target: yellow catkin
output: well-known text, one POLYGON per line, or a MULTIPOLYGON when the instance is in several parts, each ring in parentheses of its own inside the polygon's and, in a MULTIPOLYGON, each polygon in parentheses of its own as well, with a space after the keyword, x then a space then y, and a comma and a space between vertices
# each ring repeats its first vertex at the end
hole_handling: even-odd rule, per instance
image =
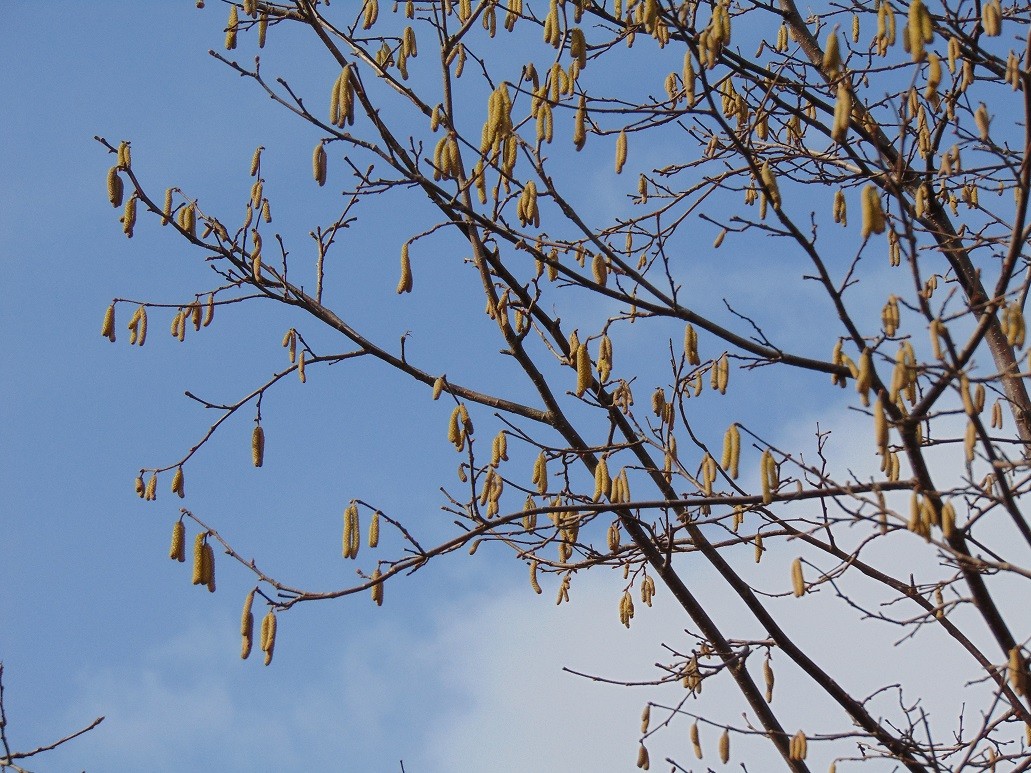
POLYGON ((336 126, 341 126, 343 122, 341 114, 341 110, 342 80, 345 74, 342 72, 334 83, 331 91, 330 114, 330 123, 336 126))
POLYGON ((997 400, 992 406, 991 417, 991 427, 994 429, 1003 429, 1003 414, 1001 402, 997 400))
POLYGON ((959 385, 959 389, 965 411, 969 416, 973 416, 977 414, 970 388, 969 377, 965 374, 961 374, 959 385))
POLYGON ((604 257, 599 253, 594 256, 592 263, 592 275, 595 282, 602 287, 606 286, 608 273, 608 264, 604 257))
POLYGON ((581 150, 584 146, 586 141, 586 100, 582 94, 574 118, 574 122, 573 141, 577 151, 581 150))
POLYGON ((413 279, 409 254, 409 246, 407 242, 402 246, 401 253, 401 274, 396 289, 397 294, 411 293, 413 288, 413 279))
POLYGON ((191 203, 179 211, 178 224, 183 231, 191 237, 196 237, 196 205, 191 203))
POLYGON ((262 467, 263 465, 265 438, 263 429, 260 424, 255 426, 252 432, 251 445, 253 466, 258 467, 262 467))
POLYGON ((764 162, 760 170, 760 178, 765 187, 766 196, 775 209, 780 209, 782 201, 774 172, 768 162, 764 162))
POLYGON ((807 740, 803 731, 799 730, 791 739, 789 747, 789 759, 801 761, 806 759, 807 755, 807 740))
POLYGON ((728 429, 724 438, 723 461, 722 467, 727 471, 732 479, 736 479, 739 474, 740 444, 740 432, 736 423, 732 423, 728 429))
POLYGON ((177 467, 172 479, 171 488, 172 493, 177 495, 180 499, 185 497, 184 488, 184 475, 181 465, 177 467))
POLYGON ((163 226, 167 225, 170 221, 172 209, 173 188, 168 188, 165 193, 164 202, 162 213, 161 225, 163 226))
POLYGON ((272 614, 272 610, 270 610, 263 618, 260 631, 259 645, 263 652, 266 648, 268 640, 270 624, 270 614, 272 614))
POLYGON ((352 66, 349 62, 342 70, 333 87, 333 94, 331 102, 331 123, 342 128, 346 125, 353 125, 354 121, 355 94, 354 89, 354 82, 352 78, 352 66))
POLYGON ((460 450, 464 443, 461 429, 459 425, 460 406, 456 406, 450 415, 448 431, 448 441, 454 445, 460 450))
POLYGON ((434 381, 432 394, 432 398, 435 402, 439 398, 442 393, 445 384, 445 380, 444 376, 440 376, 434 381))
POLYGON ((634 616, 634 606, 632 598, 628 591, 625 591, 621 597, 619 605, 619 613, 620 621, 626 628, 630 629, 630 622, 634 616))
POLYGON ((170 334, 181 342, 184 340, 185 334, 185 317, 184 312, 181 308, 174 317, 170 326, 170 334))
POLYGON ((693 365, 700 365, 700 360, 698 349, 698 338, 697 333, 691 324, 688 324, 685 329, 684 348, 688 364, 693 365))
POLYGON ((725 729, 719 740, 719 753, 722 764, 728 764, 730 757, 730 741, 729 730, 725 729))
POLYGON ((242 639, 241 654, 242 659, 248 658, 252 648, 254 621, 252 607, 255 591, 253 590, 246 595, 241 618, 241 635, 242 639))
POLYGON ((261 631, 261 649, 265 654, 264 661, 264 665, 268 666, 272 661, 274 651, 277 628, 277 619, 273 610, 269 610, 262 622, 261 631))
POLYGON ((597 502, 601 500, 610 489, 611 481, 606 460, 603 456, 598 462, 595 469, 595 488, 592 499, 597 502))
POLYGON ((838 34, 836 26, 828 35, 825 46, 822 64, 823 70, 829 78, 835 78, 841 70, 842 64, 838 34))
POLYGON ((537 485, 538 493, 543 494, 547 491, 548 487, 547 458, 543 450, 537 458, 534 465, 531 482, 537 485))
POLYGON ((983 141, 987 142, 989 138, 990 126, 990 117, 986 105, 981 102, 974 115, 975 123, 980 137, 983 141))
POLYGON ((362 28, 366 30, 370 29, 376 22, 378 18, 379 7, 378 0, 365 0, 363 7, 363 21, 362 28))
POLYGON ((103 321, 101 333, 103 337, 107 338, 112 342, 116 342, 115 321, 115 306, 112 304, 106 309, 103 321))
POLYGON ((206 541, 203 548, 203 558, 204 584, 207 588, 209 592, 214 593, 216 589, 215 576, 215 560, 213 546, 206 541))
POLYGON ((108 197, 110 202, 115 209, 122 206, 123 201, 124 185, 118 173, 119 169, 117 165, 110 168, 107 175, 107 185, 108 197))
POLYGON ((579 398, 589 388, 593 380, 592 375, 592 368, 590 356, 586 343, 581 343, 577 348, 575 352, 575 361, 577 372, 577 382, 575 394, 579 398))
POLYGON ((224 46, 228 50, 235 50, 237 43, 238 15, 236 4, 230 6, 224 46))
POLYGON ((761 482, 763 503, 768 504, 772 502, 773 494, 777 487, 776 474, 776 463, 770 450, 766 449, 762 455, 760 465, 760 476, 761 482))
POLYGON ((791 566, 791 576, 793 593, 796 598, 805 595, 806 587, 803 574, 802 564, 800 558, 795 558, 791 566))
POLYGON ((261 253, 262 241, 258 229, 252 229, 252 235, 253 247, 251 255, 252 278, 254 282, 260 284, 262 281, 262 270, 261 253))
POLYGON ((539 207, 537 200, 537 190, 536 183, 532 180, 527 182, 523 189, 517 204, 517 215, 522 225, 531 225, 536 228, 540 226, 539 207))
MULTIPOLYGON (((832 126, 831 136, 834 141, 840 143, 844 142, 848 132, 849 122, 852 110, 852 96, 847 85, 842 81, 838 86, 832 126)), ((836 222, 840 221, 835 217, 836 222)))
POLYGON ((921 504, 921 519, 924 529, 929 532, 931 526, 941 526, 941 515, 934 501, 931 497, 924 497, 921 504))
POLYGON ((612 367, 613 353, 611 340, 607 334, 602 336, 599 346, 599 354, 597 364, 599 379, 603 382, 607 381, 611 372, 612 367))
POLYGON ((1001 5, 998 0, 989 0, 982 5, 982 26, 986 36, 995 37, 1001 35, 1001 5))
POLYGON ((508 462, 508 434, 503 430, 494 436, 493 451, 493 463, 496 467, 499 462, 508 462))
POLYGON ((727 355, 723 354, 715 363, 715 388, 719 391, 721 395, 726 393, 729 381, 729 361, 727 355))
POLYGON ((923 529, 922 512, 922 507, 920 495, 917 491, 913 491, 910 497, 910 509, 909 518, 907 524, 907 529, 915 533, 921 533, 923 529))
POLYGON ((381 576, 380 568, 376 568, 370 578, 373 583, 371 590, 371 597, 378 607, 383 605, 383 582, 379 581, 381 576))
POLYGON ((250 177, 256 177, 260 168, 260 164, 261 154, 264 149, 264 146, 258 146, 254 152, 250 167, 250 177))
POLYGON ((1010 651, 1008 667, 1009 679, 1014 692, 1020 696, 1026 695, 1028 691, 1028 682, 1027 665, 1019 646, 1015 646, 1010 651))
POLYGON ((637 768, 644 770, 650 770, 650 760, 648 751, 645 745, 642 742, 639 746, 637 760, 637 768))
POLYGON ((137 197, 133 193, 125 203, 121 220, 122 222, 123 232, 130 240, 133 236, 136 217, 137 205, 136 207, 137 197))
POLYGON ((418 57, 417 42, 414 30, 411 26, 407 26, 404 30, 403 35, 403 44, 409 57, 414 58, 418 57))
POLYGON ((147 501, 155 501, 157 497, 156 495, 157 483, 157 474, 155 471, 148 480, 145 488, 144 499, 147 501))
POLYGON ((888 425, 884 409, 883 400, 879 395, 874 404, 874 422, 875 442, 882 455, 887 454, 887 449, 889 437, 888 430, 888 425))
POLYGON ((973 407, 976 414, 979 415, 983 412, 986 395, 985 389, 983 383, 976 383, 972 397, 973 407))
POLYGON ((883 211, 879 192, 876 186, 871 183, 863 189, 861 198, 862 208, 862 221, 861 236, 864 240, 872 234, 884 233, 886 226, 885 216, 883 211))
POLYGON ((1026 321, 1021 307, 1021 303, 1018 299, 1008 306, 1003 312, 1004 328, 1007 338, 1009 344, 1019 350, 1023 349, 1026 339, 1026 321))
POLYGON ((649 703, 643 709, 641 717, 641 734, 647 734, 650 724, 651 704, 649 703))
POLYGON ((614 553, 618 552, 621 544, 621 532, 618 521, 611 523, 607 532, 607 544, 610 552, 614 553))
MULTIPOLYGON (((683 686, 687 689, 696 694, 700 694, 702 682, 697 665, 697 656, 692 656, 692 658, 686 662, 681 673, 683 686)), ((624 566, 629 566, 625 563, 624 566)))
POLYGON ((949 501, 945 501, 942 506, 941 515, 941 528, 943 537, 947 540, 952 538, 955 533, 956 523, 956 514, 954 505, 949 501))
POLYGON ((245 598, 241 619, 241 635, 248 636, 253 633, 253 620, 252 607, 255 594, 255 590, 251 590, 245 598))
POLYGON ((315 148, 313 152, 312 162, 313 166, 313 177, 320 187, 325 185, 327 172, 327 156, 324 145, 321 141, 315 148))
POLYGON ((839 223, 846 227, 847 223, 847 210, 846 199, 843 191, 839 189, 835 194, 833 204, 832 214, 835 223, 839 223))
POLYGON ((858 372, 855 383, 855 387, 864 406, 869 406, 870 402, 869 393, 872 387, 873 375, 872 355, 869 348, 865 348, 860 356, 858 366, 858 372))
POLYGON ((611 478, 609 488, 607 495, 611 503, 620 503, 623 501, 622 480, 618 473, 616 477, 611 478))
POLYGON ((371 517, 368 536, 368 545, 370 548, 374 548, 378 547, 380 527, 380 517, 381 515, 379 511, 375 511, 371 517))
POLYGON ((763 666, 763 673, 765 685, 765 698, 768 703, 772 703, 773 697, 773 692, 775 681, 775 677, 772 668, 771 660, 767 657, 764 661, 763 666))
POLYGON ((945 331, 945 327, 939 318, 933 318, 929 324, 929 333, 933 356, 939 360, 943 359, 944 355, 942 347, 942 338, 945 331))
POLYGON ((204 562, 205 544, 205 532, 200 532, 195 538, 193 550, 192 581, 192 585, 198 585, 206 582, 204 562))
POLYGON ((652 600, 655 594, 655 586, 654 579, 650 576, 645 576, 641 584, 641 596, 642 600, 648 607, 652 607, 652 600))
POLYGON ((933 38, 932 21, 928 10, 921 0, 912 0, 909 7, 908 16, 906 48, 910 52, 913 62, 922 62, 925 56, 925 44, 931 42, 933 38))
POLYGON ((612 481, 610 493, 610 500, 614 503, 627 503, 631 501, 631 497, 628 478, 626 468, 623 468, 618 475, 612 481))
POLYGON ((698 724, 696 720, 691 726, 689 732, 690 741, 692 745, 694 753, 697 759, 703 759, 703 754, 700 739, 698 724))
POLYGON ((202 327, 206 327, 210 325, 213 320, 215 303, 214 302, 214 293, 210 293, 205 308, 202 323, 202 327))
POLYGON ((529 569, 530 579, 530 584, 535 593, 539 595, 542 593, 542 589, 538 581, 537 576, 538 560, 531 560, 529 569))
POLYGON ((697 99, 695 88, 696 80, 696 75, 690 50, 685 53, 682 72, 682 76, 684 88, 684 95, 686 103, 689 108, 694 106, 697 99))
POLYGON ((941 59, 933 52, 928 55, 928 75, 927 82, 924 93, 924 97, 933 104, 937 104, 938 96, 937 91, 942 79, 941 59))
POLYGON ((897 331, 900 323, 900 315, 897 296, 891 295, 882 310, 881 321, 887 337, 893 337, 897 331))
POLYGON ((359 515, 357 507, 353 501, 345 510, 343 518, 342 555, 344 558, 353 559, 357 557, 360 544, 360 532, 359 515))
POLYGON ((263 10, 260 15, 258 29, 258 48, 264 48, 266 40, 268 27, 269 15, 267 10, 263 10))
POLYGON ((615 170, 617 174, 621 173, 626 162, 627 158, 627 138, 625 129, 621 131, 617 138, 615 157, 615 170))
MULTIPOLYGON (((201 327, 201 310, 199 304, 195 303, 192 303, 183 309, 184 323, 188 316, 194 327, 195 331, 199 331, 201 327)), ((145 314, 145 311, 140 315, 145 314)))
POLYGON ((176 521, 173 527, 172 535, 169 553, 170 558, 179 562, 185 562, 185 527, 182 521, 176 521))
POLYGON ((284 334, 284 336, 280 345, 288 349, 289 362, 296 363, 297 349, 297 334, 295 329, 291 328, 284 334))

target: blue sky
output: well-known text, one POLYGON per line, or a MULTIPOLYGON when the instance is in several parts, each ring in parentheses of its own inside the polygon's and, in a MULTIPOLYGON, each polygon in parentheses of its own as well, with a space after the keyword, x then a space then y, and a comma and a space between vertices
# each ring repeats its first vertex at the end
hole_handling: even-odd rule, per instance
MULTIPOLYGON (((48 771, 345 770, 437 772, 633 769, 639 711, 648 699, 677 701, 683 692, 613 686, 572 676, 563 667, 616 679, 654 680, 663 642, 683 644, 684 619, 661 592, 653 610, 641 609, 628 632, 615 614, 621 579, 602 570, 574 581, 572 604, 555 608, 553 582, 539 598, 529 590, 523 564, 501 549, 454 555, 387 586, 382 609, 363 596, 295 608, 282 616, 273 667, 238 658, 238 618, 251 578, 220 556, 216 594, 190 586, 187 567, 167 560, 168 537, 179 506, 162 477, 157 503, 140 502, 131 485, 138 468, 168 465, 201 437, 213 418, 182 394, 187 389, 214 402, 236 400, 287 363, 279 338, 293 324, 328 352, 339 346, 330 336, 269 303, 220 308, 213 326, 176 343, 166 332, 170 314, 152 313, 152 337, 142 349, 127 346, 128 305, 120 305, 115 346, 98 336, 104 310, 113 297, 181 304, 212 284, 211 272, 171 233, 143 216, 131 241, 123 237, 103 184, 112 159, 92 137, 132 141, 134 169, 155 192, 176 184, 217 212, 243 212, 251 153, 261 143, 275 222, 296 255, 304 255, 311 221, 329 216, 346 181, 336 152, 326 190, 311 180, 310 155, 318 136, 205 53, 222 47, 223 10, 180 3, 6 4, 0 40, 0 138, 0 255, 4 268, 0 323, 8 357, 0 375, 0 490, 4 495, 3 538, 0 542, 0 657, 4 661, 9 738, 17 749, 36 747, 106 714, 98 730, 44 757, 36 768, 48 771)), ((409 514, 429 534, 449 533, 437 486, 453 483, 457 458, 444 441, 449 408, 376 364, 364 360, 310 371, 307 385, 291 379, 265 398, 266 464, 260 471, 250 465, 251 412, 233 417, 186 468, 186 506, 291 584, 333 589, 353 579, 353 566, 339 559, 340 512, 352 496, 409 514)), ((329 267, 334 304, 386 343, 413 329, 409 352, 445 363, 447 372, 485 386, 507 386, 511 373, 488 359, 499 348, 479 310, 450 307, 472 280, 442 268, 462 247, 442 237, 413 246, 416 292, 409 298, 394 295, 400 242, 433 221, 409 198, 393 196, 384 208, 365 211, 329 267)), ((768 332, 816 356, 827 356, 839 331, 818 327, 823 309, 812 285, 797 282, 797 258, 751 244, 730 264, 708 248, 716 230, 705 224, 689 256, 697 304, 719 309, 721 286, 732 286, 735 302, 767 312, 768 332), (784 260, 783 284, 750 282, 751 275, 770 260, 784 260)), ((719 406, 698 401, 698 427, 716 442, 731 419, 750 417, 793 447, 812 445, 814 425, 845 398, 814 396, 799 410, 775 374, 764 403, 732 390, 719 406)), ((264 59, 322 102, 336 67, 290 32, 280 42, 273 33, 264 59)), ((611 145, 594 138, 570 170, 587 180, 582 192, 603 220, 625 204, 611 177, 611 145)), ((619 332, 641 363, 640 404, 663 378, 664 340, 642 324, 619 332)), ((690 754, 677 730, 655 737, 651 759, 690 754)), ((791 718, 819 722, 821 708, 799 694, 791 718)), ((845 439, 868 431, 865 418, 853 413, 836 424, 845 439)), ((867 470, 873 461, 845 441, 842 466, 867 470)), ((662 147, 632 149, 631 164, 659 163, 662 147)), ((890 651, 883 641, 847 657, 873 663, 890 651)), ((808 630, 796 606, 784 616, 816 641, 832 633, 808 630)), ((600 311, 574 299, 568 319, 590 319, 600 311)), ((684 575, 703 591, 715 578, 689 566, 684 575)), ((487 439, 501 426, 485 411, 477 429, 487 439)), ((877 288, 865 296, 874 315, 884 298, 877 288)), ((241 37, 240 60, 252 56, 253 41, 241 37)), ((730 693, 722 700, 729 716, 741 710, 730 693)), ((886 268, 870 271, 875 289, 886 268)))

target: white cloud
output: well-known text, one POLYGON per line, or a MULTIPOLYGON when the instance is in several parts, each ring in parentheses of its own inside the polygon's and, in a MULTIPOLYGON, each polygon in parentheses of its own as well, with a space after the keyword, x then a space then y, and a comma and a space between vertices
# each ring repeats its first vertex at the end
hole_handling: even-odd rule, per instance
POLYGON ((653 680, 660 674, 651 664, 664 656, 658 642, 681 637, 667 598, 650 610, 640 604, 630 631, 618 623, 617 604, 622 585, 616 576, 603 577, 600 570, 594 577, 577 577, 571 587, 571 603, 555 607, 552 588, 545 586, 545 595, 538 597, 527 587, 483 597, 477 606, 457 611, 452 623, 439 629, 434 641, 463 654, 449 669, 448 678, 461 689, 465 699, 437 715, 425 752, 431 770, 553 771, 630 769, 636 759, 639 715, 643 705, 658 692, 653 688, 631 688, 594 681, 562 671, 564 667, 610 679, 653 680))

